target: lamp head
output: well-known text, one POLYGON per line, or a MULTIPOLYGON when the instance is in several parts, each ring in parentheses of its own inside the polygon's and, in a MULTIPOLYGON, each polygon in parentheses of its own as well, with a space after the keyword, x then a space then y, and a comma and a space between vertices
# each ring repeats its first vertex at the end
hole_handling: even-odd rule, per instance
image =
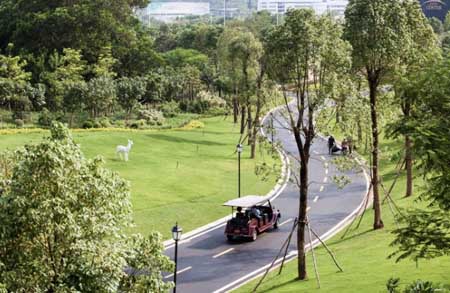
POLYGON ((243 149, 243 145, 242 144, 238 144, 236 147, 238 153, 242 153, 243 149))
POLYGON ((172 229, 172 234, 173 240, 177 241, 181 239, 182 232, 182 228, 178 226, 178 223, 176 223, 176 224, 172 229))

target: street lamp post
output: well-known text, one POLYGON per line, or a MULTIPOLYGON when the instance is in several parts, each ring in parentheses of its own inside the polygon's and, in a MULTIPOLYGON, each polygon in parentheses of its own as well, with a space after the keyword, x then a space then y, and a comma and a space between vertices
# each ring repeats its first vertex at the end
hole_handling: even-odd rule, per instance
POLYGON ((241 193, 241 168, 240 166, 241 154, 243 150, 243 148, 242 144, 238 144, 237 146, 238 160, 238 196, 240 199, 241 193))
POLYGON ((182 232, 182 228, 178 226, 178 223, 176 223, 176 224, 172 229, 172 235, 173 239, 175 242, 175 255, 174 259, 175 263, 174 278, 174 287, 173 292, 176 293, 177 274, 177 268, 178 250, 178 242, 181 238, 182 232))

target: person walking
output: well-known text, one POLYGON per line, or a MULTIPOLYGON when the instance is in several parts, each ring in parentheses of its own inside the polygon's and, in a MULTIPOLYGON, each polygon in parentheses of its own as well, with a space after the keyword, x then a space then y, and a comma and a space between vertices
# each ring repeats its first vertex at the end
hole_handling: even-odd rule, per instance
POLYGON ((331 134, 328 139, 328 145, 329 155, 331 155, 333 150, 333 148, 335 145, 335 140, 333 136, 331 134))

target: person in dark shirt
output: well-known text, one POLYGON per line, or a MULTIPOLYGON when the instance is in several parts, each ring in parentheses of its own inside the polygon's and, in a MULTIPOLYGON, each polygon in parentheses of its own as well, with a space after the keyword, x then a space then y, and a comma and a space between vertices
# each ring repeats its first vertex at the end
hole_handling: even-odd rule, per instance
POLYGON ((335 145, 335 140, 333 136, 331 134, 330 137, 328 139, 328 147, 329 153, 331 156, 333 148, 335 145))

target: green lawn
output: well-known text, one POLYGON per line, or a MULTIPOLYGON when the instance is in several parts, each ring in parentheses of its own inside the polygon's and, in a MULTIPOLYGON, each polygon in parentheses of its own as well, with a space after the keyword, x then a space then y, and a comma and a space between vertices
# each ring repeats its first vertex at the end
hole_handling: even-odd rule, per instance
MULTIPOLYGON (((323 248, 316 249, 319 275, 322 289, 318 289, 312 263, 312 257, 309 252, 307 257, 309 280, 302 282, 296 280, 296 270, 297 260, 290 262, 280 277, 275 273, 271 273, 257 292, 387 292, 385 285, 389 278, 394 277, 401 278, 401 287, 415 280, 419 279, 450 284, 450 257, 444 257, 431 260, 424 260, 419 262, 417 268, 415 262, 406 259, 397 264, 394 259, 387 258, 395 249, 389 245, 393 239, 391 232, 396 226, 388 206, 384 205, 382 210, 385 229, 376 231, 372 231, 373 217, 373 209, 368 209, 358 230, 348 233, 345 239, 341 239, 343 232, 337 235, 328 242, 344 269, 344 273, 338 273, 331 259, 323 248)), ((383 174, 384 184, 388 189, 396 173, 395 168, 396 163, 388 160, 392 152, 400 150, 401 144, 392 142, 384 142, 382 148, 381 174, 383 174)), ((406 208, 421 205, 413 198, 407 199, 403 198, 405 187, 405 178, 401 177, 393 191, 393 198, 400 207, 406 208)), ((256 283, 255 281, 237 290, 237 292, 251 292, 256 283)), ((416 187, 416 195, 418 191, 416 187)))
MULTIPOLYGON (((204 129, 184 130, 118 132, 105 131, 93 132, 74 132, 75 141, 80 144, 82 150, 89 159, 99 154, 105 158, 107 167, 114 170, 131 182, 133 210, 136 226, 133 231, 145 233, 157 229, 167 238, 173 225, 177 220, 186 232, 229 214, 229 209, 221 206, 223 202, 237 196, 237 157, 234 151, 239 138, 238 127, 220 117, 202 119, 205 125, 204 129), (115 155, 115 149, 118 144, 126 144, 128 139, 132 139, 134 143, 128 163, 118 160, 115 155)), ((254 173, 255 161, 249 159, 249 147, 245 147, 242 157, 242 194, 265 194, 275 186, 275 176, 266 182, 261 181, 254 173)), ((14 148, 25 144, 39 141, 43 135, 38 133, 28 134, 0 135, 0 150, 14 148)), ((274 161, 264 153, 259 155, 259 160, 266 159, 272 162, 274 161)))

